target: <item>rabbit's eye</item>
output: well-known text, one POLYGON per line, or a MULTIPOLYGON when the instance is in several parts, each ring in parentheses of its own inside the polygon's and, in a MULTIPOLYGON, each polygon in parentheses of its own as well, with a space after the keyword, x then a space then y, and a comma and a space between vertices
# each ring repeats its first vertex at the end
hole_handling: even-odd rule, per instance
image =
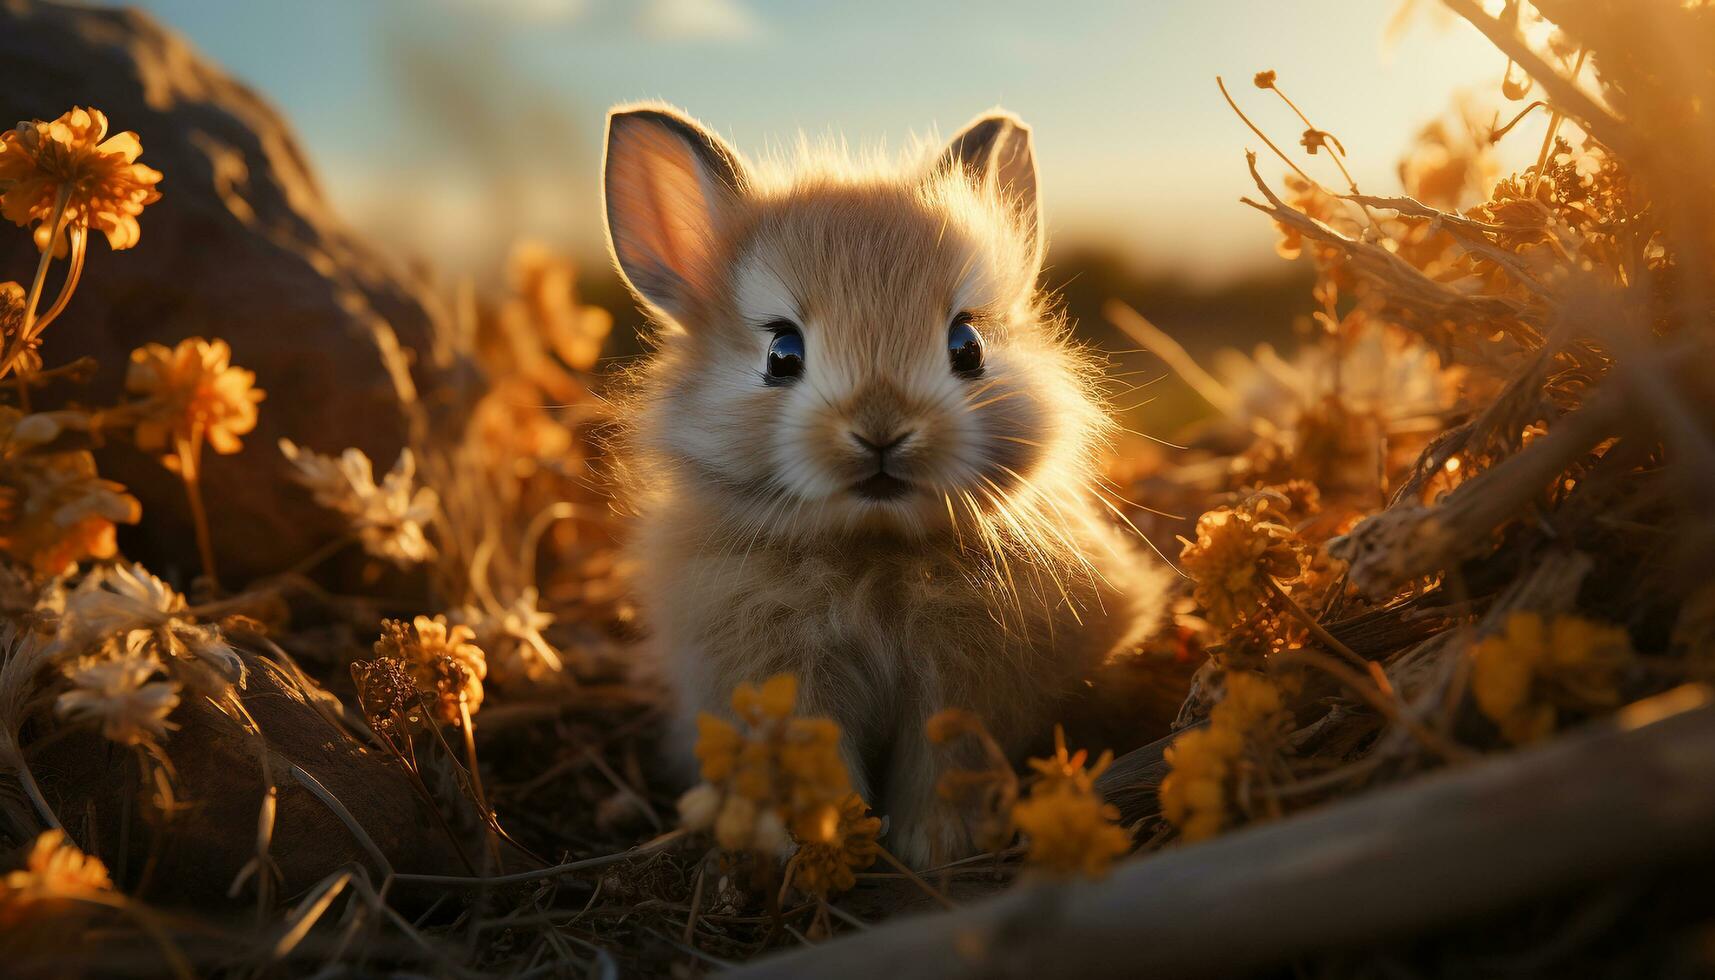
POLYGON ((982 373, 984 365, 984 348, 982 338, 972 324, 970 313, 961 313, 954 320, 949 329, 947 344, 951 367, 955 373, 968 377, 976 377, 982 373))
POLYGON ((805 359, 805 346, 803 337, 796 327, 785 321, 778 321, 769 328, 775 333, 768 350, 766 380, 771 383, 785 383, 796 379, 803 374, 805 359))

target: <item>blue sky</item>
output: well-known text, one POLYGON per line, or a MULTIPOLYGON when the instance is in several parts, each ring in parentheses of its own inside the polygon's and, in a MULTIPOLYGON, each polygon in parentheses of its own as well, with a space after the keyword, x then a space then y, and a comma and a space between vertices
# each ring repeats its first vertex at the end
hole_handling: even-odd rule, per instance
POLYGON ((829 3, 781 0, 370 0, 140 0, 148 9, 269 97, 292 121, 345 217, 401 250, 423 252, 452 274, 489 275, 513 238, 527 234, 591 253, 601 242, 595 178, 603 112, 613 102, 656 97, 684 106, 746 150, 792 139, 799 130, 895 146, 936 126, 944 135, 990 105, 1005 105, 1035 127, 1051 231, 1061 240, 1097 240, 1121 249, 1133 264, 1217 281, 1265 262, 1273 239, 1265 222, 1235 201, 1248 187, 1242 150, 1258 143, 1225 108, 1213 80, 1220 73, 1282 145, 1293 145, 1301 128, 1278 101, 1248 85, 1254 71, 1272 67, 1295 100, 1346 144, 1365 190, 1396 190, 1395 165, 1417 128, 1448 108, 1455 89, 1492 92, 1504 63, 1468 26, 1421 16, 1402 42, 1384 52, 1383 37, 1395 0, 995 0, 957 4, 912 0, 829 3))

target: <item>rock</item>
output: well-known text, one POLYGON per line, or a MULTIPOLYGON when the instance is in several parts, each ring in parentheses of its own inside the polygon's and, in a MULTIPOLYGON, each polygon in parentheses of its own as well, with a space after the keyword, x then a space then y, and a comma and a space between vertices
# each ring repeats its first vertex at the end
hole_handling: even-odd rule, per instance
MULTIPOLYGON (((257 740, 205 699, 188 697, 171 718, 180 726, 162 745, 172 767, 176 810, 168 815, 154 801, 155 786, 139 780, 135 755, 89 731, 73 731, 31 749, 31 765, 47 797, 74 835, 108 863, 119 886, 140 897, 173 905, 209 907, 221 904, 235 875, 256 855, 257 818, 266 788, 257 740)), ((360 864, 378 884, 384 873, 344 820, 290 771, 294 765, 311 774, 366 831, 396 873, 471 874, 452 839, 400 764, 361 744, 319 710, 290 670, 265 657, 244 653, 249 678, 242 699, 266 739, 278 803, 270 853, 281 872, 281 895, 297 895, 343 865, 360 864)), ((480 834, 461 842, 473 860, 481 861, 480 834)), ((467 813, 457 824, 474 826, 475 817, 467 813)))
MULTIPOLYGON (((0 0, 0 126, 28 118, 52 119, 75 105, 106 111, 114 131, 135 130, 144 146, 141 161, 163 172, 162 199, 144 211, 140 245, 117 255, 96 235, 78 293, 65 313, 46 333, 44 353, 50 366, 89 354, 102 366, 92 384, 66 396, 94 404, 117 402, 130 350, 150 340, 169 344, 193 334, 229 340, 235 364, 255 371, 267 395, 257 427, 236 456, 205 455, 205 493, 225 584, 290 566, 340 531, 288 478, 275 442, 283 436, 326 453, 356 445, 385 468, 399 452, 406 432, 368 325, 377 315, 389 322, 407 348, 427 350, 432 325, 441 314, 428 286, 386 260, 335 218, 287 124, 259 97, 146 15, 129 10, 76 7, 30 0, 0 0)), ((131 556, 175 578, 198 567, 183 487, 154 460, 127 445, 109 445, 98 452, 102 474, 126 483, 145 505, 143 523, 121 531, 121 547, 131 556)), ((0 229, 0 279, 28 280, 36 261, 29 234, 4 222, 0 229)))

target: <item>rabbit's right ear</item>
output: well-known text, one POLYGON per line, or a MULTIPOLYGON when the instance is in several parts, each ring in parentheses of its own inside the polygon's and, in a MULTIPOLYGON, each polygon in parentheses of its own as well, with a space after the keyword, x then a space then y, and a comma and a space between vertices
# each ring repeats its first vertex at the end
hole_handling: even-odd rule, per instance
POLYGON ((742 197, 747 180, 741 159, 726 143, 692 119, 663 106, 616 109, 609 114, 603 174, 603 187, 609 244, 620 271, 639 297, 676 319, 715 288, 719 273, 715 266, 719 232, 726 212, 742 197))

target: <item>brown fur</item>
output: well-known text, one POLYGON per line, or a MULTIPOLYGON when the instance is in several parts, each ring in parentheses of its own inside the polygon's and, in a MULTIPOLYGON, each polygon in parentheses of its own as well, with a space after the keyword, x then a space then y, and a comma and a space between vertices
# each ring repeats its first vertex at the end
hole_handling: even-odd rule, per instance
POLYGON ((891 819, 890 843, 913 863, 954 856, 966 846, 956 822, 936 815, 936 769, 923 722, 945 706, 974 710, 1008 751, 1018 752, 1052 725, 1057 704, 1116 646, 1135 640, 1154 618, 1162 576, 1113 530, 1097 497, 1093 461, 1111 426, 1094 393, 1095 367, 1069 341, 1036 285, 1041 253, 1028 129, 1007 115, 986 116, 961 133, 938 159, 868 167, 809 152, 759 171, 693 121, 661 106, 617 110, 611 119, 605 185, 615 261, 659 324, 658 348, 637 375, 622 472, 638 521, 633 541, 644 619, 676 696, 676 747, 688 758, 697 712, 725 713, 734 685, 786 671, 799 676, 802 708, 839 721, 856 790, 891 819), (797 323, 806 344, 805 375, 788 386, 763 384, 769 319, 797 323), (958 377, 948 368, 948 323, 965 311, 985 340, 983 377, 958 377), (917 486, 904 500, 870 502, 849 489, 880 466, 917 486), (911 433, 883 464, 854 437, 878 439, 911 433))

